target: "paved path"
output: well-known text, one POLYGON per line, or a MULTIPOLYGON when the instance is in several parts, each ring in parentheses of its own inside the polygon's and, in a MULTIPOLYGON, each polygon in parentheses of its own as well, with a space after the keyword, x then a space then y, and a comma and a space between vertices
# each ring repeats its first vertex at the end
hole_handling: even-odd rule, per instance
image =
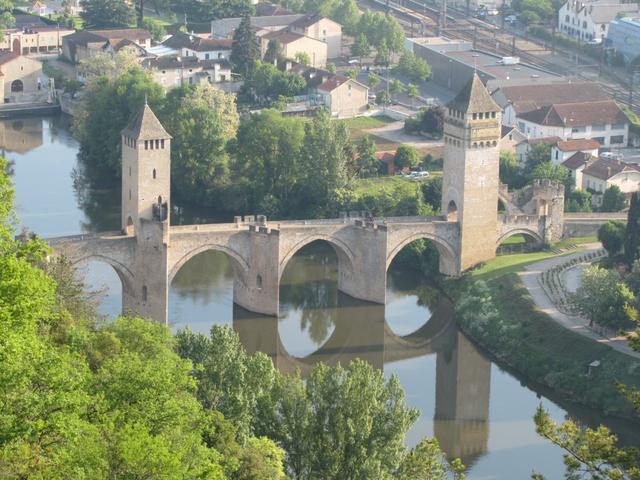
POLYGON ((444 144, 442 140, 430 140, 420 136, 411 135, 404 132, 404 121, 397 121, 395 122, 389 123, 381 127, 366 130, 366 132, 383 138, 392 142, 397 143, 414 146, 415 148, 434 147, 443 146, 444 144))
MULTIPOLYGON (((542 272, 589 252, 593 252, 601 248, 599 243, 586 245, 586 249, 572 254, 543 260, 526 266, 524 271, 519 273, 520 278, 532 297, 539 309, 548 315, 559 324, 568 329, 599 342, 607 345, 621 352, 634 357, 640 359, 640 353, 631 349, 625 337, 618 337, 608 338, 600 335, 588 328, 588 322, 579 316, 567 315, 559 311, 542 288, 539 280, 542 272)), ((589 264, 579 264, 566 271, 563 277, 566 281, 567 289, 574 292, 579 285, 581 271, 589 264)))

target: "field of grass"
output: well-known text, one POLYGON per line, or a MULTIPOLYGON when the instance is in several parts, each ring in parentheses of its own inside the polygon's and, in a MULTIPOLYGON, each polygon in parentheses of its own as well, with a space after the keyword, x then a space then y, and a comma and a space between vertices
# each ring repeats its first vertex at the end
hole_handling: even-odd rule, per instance
POLYGON ((342 120, 338 120, 344 123, 352 130, 365 130, 369 129, 378 128, 390 123, 394 122, 395 120, 387 116, 383 115, 381 116, 365 116, 342 120))

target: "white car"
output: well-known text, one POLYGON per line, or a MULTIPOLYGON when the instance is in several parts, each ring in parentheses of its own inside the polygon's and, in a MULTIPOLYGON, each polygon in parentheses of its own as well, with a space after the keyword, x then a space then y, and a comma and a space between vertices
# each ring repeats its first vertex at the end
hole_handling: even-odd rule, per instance
POLYGON ((412 179, 414 180, 418 180, 423 179, 430 176, 428 175, 430 175, 428 171, 421 171, 417 172, 413 172, 411 176, 412 179))
POLYGON ((589 45, 598 45, 602 44, 602 38, 595 38, 586 42, 589 45))

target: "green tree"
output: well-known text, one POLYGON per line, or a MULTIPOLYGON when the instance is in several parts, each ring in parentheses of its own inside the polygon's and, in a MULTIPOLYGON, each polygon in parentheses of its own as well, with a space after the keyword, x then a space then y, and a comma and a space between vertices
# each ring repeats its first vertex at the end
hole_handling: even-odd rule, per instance
POLYGON ((362 64, 362 58, 371 55, 371 47, 369 43, 367 38, 364 33, 360 33, 356 38, 354 42, 351 47, 351 54, 359 59, 360 64, 362 64))
POLYGON ((376 95, 376 104, 381 105, 388 105, 391 103, 391 99, 389 94, 388 94, 386 90, 380 90, 376 95))
POLYGON ((420 163, 420 157, 415 147, 408 145, 402 145, 396 149, 396 153, 394 158, 394 162, 398 171, 401 171, 406 168, 410 168, 416 166, 420 163))
POLYGON ((315 115, 310 123, 305 124, 305 136, 301 159, 301 204, 306 206, 306 215, 319 216, 334 208, 338 192, 346 187, 351 175, 356 172, 349 172, 349 165, 353 164, 354 152, 346 125, 341 122, 332 122, 329 113, 325 110, 319 110, 315 115))
POLYGON ((518 189, 523 187, 526 185, 527 181, 519 162, 514 152, 508 151, 501 151, 499 159, 500 164, 499 171, 500 182, 503 183, 514 189, 518 189))
POLYGON ((600 210, 604 212, 617 212, 625 208, 626 204, 626 196, 616 185, 612 185, 612 186, 606 189, 603 195, 602 204, 600 210))
POLYGON ((148 31, 151 35, 152 39, 156 42, 161 42, 167 34, 163 23, 158 20, 151 18, 145 18, 142 22, 142 27, 148 31))
POLYGON ((380 77, 376 74, 371 72, 368 76, 368 81, 369 87, 373 90, 375 90, 378 85, 379 85, 381 81, 380 77))
POLYGON ((424 439, 413 449, 408 454, 403 461, 398 477, 401 480, 414 480, 418 479, 439 480, 446 480, 450 479, 459 480, 464 480, 464 467, 459 459, 454 460, 450 465, 442 454, 437 439, 424 439))
POLYGON ((240 74, 244 77, 248 77, 254 67, 256 62, 260 59, 260 46, 257 38, 251 24, 250 18, 247 14, 243 18, 234 33, 230 58, 232 64, 236 73, 240 74))
POLYGON ((357 146, 358 158, 358 169, 360 176, 365 177, 374 175, 378 170, 379 161, 376 155, 376 144, 367 134, 360 139, 357 146))
POLYGON ((0 40, 4 38, 4 30, 10 27, 15 23, 15 19, 12 14, 15 6, 13 2, 9 0, 2 0, 0 3, 0 40))
POLYGON ((630 206, 628 213, 627 224, 625 235, 624 251, 626 260, 628 265, 632 265, 639 258, 640 254, 639 250, 640 246, 640 199, 637 192, 634 192, 631 197, 630 206))
POLYGON ((389 89, 392 94, 398 95, 404 92, 405 88, 404 84, 399 80, 395 79, 391 81, 389 85, 389 89))
POLYGON ((379 66, 388 67, 390 63, 390 52, 388 47, 386 41, 382 41, 380 45, 377 46, 377 50, 376 55, 374 59, 374 65, 379 66))
POLYGON ((413 107, 414 99, 420 95, 420 92, 418 88, 415 84, 408 84, 407 87, 407 96, 411 99, 412 105, 413 107))
POLYGON ((598 240, 600 241, 610 257, 613 257, 622 250, 624 243, 624 236, 626 227, 624 223, 619 221, 610 221, 599 227, 597 234, 598 240))
POLYGON ((281 42, 277 39, 271 39, 268 43, 263 59, 265 63, 275 64, 275 62, 281 60, 283 56, 282 51, 282 47, 281 42))
POLYGON ((311 64, 311 59, 308 53, 306 52, 296 52, 294 56, 294 60, 298 63, 306 66, 311 64))
POLYGON ((297 210, 295 189, 300 175, 300 154, 304 139, 304 124, 297 118, 284 117, 276 110, 264 110, 253 115, 239 127, 237 138, 236 174, 251 179, 252 186, 250 190, 252 198, 252 205, 269 215, 285 214, 288 210, 297 210), (276 211, 264 211, 265 197, 273 198, 271 209, 276 211))
POLYGON ((635 296, 624 283, 620 281, 619 275, 614 271, 601 268, 597 266, 591 266, 582 271, 581 286, 571 295, 570 302, 575 310, 589 320, 591 325, 596 324, 616 329, 623 327, 630 322, 626 309, 635 303, 635 296))
POLYGON ((357 77, 357 72, 355 69, 351 68, 348 69, 344 71, 344 75, 348 78, 352 79, 356 79, 357 77))
POLYGON ((423 81, 428 81, 431 77, 431 68, 425 60, 416 58, 414 54, 411 50, 405 50, 400 59, 398 64, 394 69, 401 74, 416 82, 423 81))
POLYGON ((306 87, 306 82, 302 76, 294 72, 283 72, 277 69, 276 66, 270 63, 258 61, 250 75, 245 81, 245 87, 251 91, 255 96, 265 98, 290 97, 300 94, 306 87))
POLYGON ((536 143, 532 146, 530 148, 527 154, 526 166, 526 172, 532 172, 537 165, 542 163, 551 161, 551 144, 544 142, 539 142, 541 143, 536 143))
POLYGON ((236 108, 234 95, 225 93, 208 84, 201 85, 187 85, 173 89, 168 94, 161 116, 164 126, 173 137, 171 156, 172 183, 177 193, 189 191, 189 199, 197 201, 203 205, 215 199, 211 192, 228 180, 229 168, 229 160, 226 148, 229 141, 234 138, 239 124, 239 118, 236 108))
POLYGON ((585 190, 579 189, 575 189, 566 197, 565 208, 565 212, 592 212, 591 203, 591 193, 585 190))
POLYGON ((569 176, 569 170, 562 165, 553 163, 548 161, 537 164, 531 172, 530 177, 534 180, 550 180, 565 184, 569 176))
POLYGON ((136 16, 135 11, 132 5, 124 0, 83 0, 81 3, 83 9, 81 13, 85 28, 103 28, 128 27, 136 23, 136 16))
POLYGON ((114 80, 104 77, 100 77, 86 87, 82 101, 76 110, 73 121, 73 131, 81 143, 80 152, 94 164, 118 176, 121 174, 121 153, 120 132, 141 109, 146 97, 150 106, 158 112, 164 96, 163 88, 152 80, 148 73, 136 66, 114 80))

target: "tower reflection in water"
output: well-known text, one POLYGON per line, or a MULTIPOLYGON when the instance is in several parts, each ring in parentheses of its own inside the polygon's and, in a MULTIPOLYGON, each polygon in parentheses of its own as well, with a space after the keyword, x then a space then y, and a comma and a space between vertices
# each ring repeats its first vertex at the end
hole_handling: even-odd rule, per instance
MULTIPOLYGON (((385 320, 385 306, 360 301, 338 293, 333 332, 320 348, 304 358, 298 358, 288 353, 280 338, 277 318, 256 315, 237 306, 233 310, 233 327, 249 353, 262 352, 268 355, 281 372, 290 373, 299 370, 304 378, 316 364, 322 362, 329 365, 346 364, 357 358, 364 359, 378 369, 384 369, 384 364, 427 355, 436 355, 436 365, 434 433, 444 451, 451 457, 460 457, 466 465, 472 465, 487 449, 490 382, 491 364, 457 329, 452 319, 452 304, 442 296, 432 308, 432 317, 414 333, 404 336, 395 335, 385 320)), ((434 392, 431 385, 424 385, 424 395, 434 392)))
MULTIPOLYGON (((303 376, 307 376, 315 364, 344 365, 357 358, 365 360, 378 369, 399 365, 404 361, 436 355, 435 386, 427 371, 417 371, 419 401, 435 395, 435 409, 422 407, 422 415, 433 415, 433 432, 445 452, 451 457, 459 457, 470 467, 487 449, 491 363, 457 330, 453 318, 453 305, 441 292, 422 284, 420 297, 430 308, 414 307, 411 319, 402 318, 405 312, 398 312, 396 303, 387 307, 353 299, 337 291, 336 274, 337 262, 330 246, 316 245, 291 260, 283 275, 280 296, 282 317, 278 318, 254 314, 234 305, 231 314, 233 275, 231 265, 223 253, 204 252, 185 264, 173 281, 170 302, 170 316, 176 321, 172 327, 179 329, 188 325, 192 330, 206 334, 213 322, 233 326, 248 353, 262 352, 269 356, 280 371, 290 373, 299 370, 303 376), (389 323, 414 324, 424 314, 425 321, 414 332, 404 335, 395 334, 389 323)), ((414 283, 405 272, 400 272, 401 282, 396 278, 389 283, 394 297, 415 296, 414 283)))

